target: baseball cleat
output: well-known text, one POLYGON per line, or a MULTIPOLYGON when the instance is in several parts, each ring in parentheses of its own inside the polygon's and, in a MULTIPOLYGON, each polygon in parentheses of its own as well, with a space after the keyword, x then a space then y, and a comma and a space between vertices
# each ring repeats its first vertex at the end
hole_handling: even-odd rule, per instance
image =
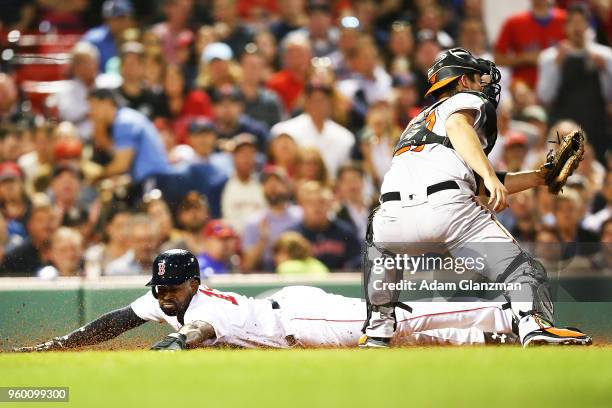
POLYGON ((592 338, 575 328, 559 328, 552 326, 535 330, 525 336, 523 340, 523 347, 542 345, 572 345, 587 346, 592 344, 592 338))
POLYGON ((511 345, 519 343, 519 339, 517 334, 511 333, 484 332, 484 343, 488 345, 511 345))
POLYGON ((360 348, 389 348, 391 339, 390 338, 370 337, 366 335, 362 335, 359 340, 358 344, 360 348))

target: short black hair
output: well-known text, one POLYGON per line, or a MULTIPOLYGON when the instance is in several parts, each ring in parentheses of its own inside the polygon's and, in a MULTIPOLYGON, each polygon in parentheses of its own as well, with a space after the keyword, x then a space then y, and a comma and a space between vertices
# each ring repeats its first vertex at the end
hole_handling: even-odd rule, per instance
POLYGON ((101 100, 109 100, 116 106, 118 106, 117 96, 115 92, 111 89, 107 88, 97 88, 95 89, 89 93, 89 98, 93 98, 101 100))
POLYGON ((591 18, 591 13, 587 5, 581 2, 573 2, 568 6, 567 11, 567 17, 571 14, 578 14, 582 15, 588 22, 591 18))

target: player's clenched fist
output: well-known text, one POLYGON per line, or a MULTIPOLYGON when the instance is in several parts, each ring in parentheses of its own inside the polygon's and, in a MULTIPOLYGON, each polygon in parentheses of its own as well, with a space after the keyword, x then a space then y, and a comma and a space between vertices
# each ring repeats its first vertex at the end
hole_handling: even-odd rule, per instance
POLYGON ((508 205, 508 190, 500 180, 495 176, 487 177, 484 181, 485 188, 489 191, 490 195, 490 199, 488 204, 494 212, 499 212, 505 209, 508 205))
POLYGON ((171 333, 163 339, 152 346, 150 350, 172 351, 183 350, 187 348, 186 341, 186 335, 179 333, 171 333))

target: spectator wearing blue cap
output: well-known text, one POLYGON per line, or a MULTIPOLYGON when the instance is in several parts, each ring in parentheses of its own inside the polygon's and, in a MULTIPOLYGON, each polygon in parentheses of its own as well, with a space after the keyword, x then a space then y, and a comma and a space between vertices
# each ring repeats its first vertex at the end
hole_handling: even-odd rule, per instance
POLYGON ((133 8, 130 0, 106 0, 103 5, 102 10, 102 15, 104 20, 104 24, 93 28, 86 32, 82 40, 93 44, 99 50, 99 68, 100 72, 105 72, 107 62, 112 58, 117 56, 117 46, 124 31, 133 26, 133 8))

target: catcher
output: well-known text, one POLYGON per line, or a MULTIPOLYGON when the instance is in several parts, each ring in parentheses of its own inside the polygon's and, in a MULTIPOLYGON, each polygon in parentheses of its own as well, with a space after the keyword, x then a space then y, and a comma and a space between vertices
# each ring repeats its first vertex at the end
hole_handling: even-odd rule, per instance
MULTIPOLYGON (((504 296, 510 303, 514 321, 522 344, 556 344, 591 345, 591 338, 578 330, 555 327, 549 281, 543 266, 521 248, 509 233, 497 220, 494 214, 506 208, 508 195, 546 184, 551 194, 557 194, 580 162, 584 149, 584 139, 581 129, 559 138, 559 148, 548 156, 547 163, 537 170, 514 173, 496 172, 487 157, 495 143, 497 135, 496 110, 500 94, 500 72, 491 61, 476 58, 465 49, 455 48, 440 53, 427 73, 431 86, 427 93, 437 101, 413 119, 401 136, 395 148, 391 167, 384 177, 381 189, 380 206, 372 213, 366 238, 367 254, 374 252, 383 257, 393 257, 399 254, 416 257, 426 253, 445 253, 456 259, 480 254, 486 256, 486 266, 481 273, 481 278, 490 282, 520 284, 521 290, 505 291, 504 296), (482 205, 478 196, 489 195, 489 208, 482 205)), ((368 306, 367 322, 364 326, 363 347, 386 347, 396 331, 396 306, 402 307, 397 290, 377 290, 373 283, 373 261, 364 258, 365 289, 368 306)), ((385 282, 398 282, 404 271, 391 269, 385 271, 385 282)))
MULTIPOLYGON (((200 346, 212 346, 222 344, 243 347, 265 347, 278 348, 301 347, 357 347, 366 306, 362 300, 327 293, 316 287, 292 286, 281 289, 267 299, 253 299, 234 293, 222 292, 200 285, 198 260, 188 251, 174 249, 161 253, 154 261, 151 281, 147 284, 151 290, 124 308, 113 311, 66 335, 35 346, 14 349, 21 352, 62 350, 104 342, 148 321, 167 322, 176 331, 154 345, 153 349, 174 350, 200 346)), ((516 337, 511 332, 513 320, 501 303, 471 304, 462 303, 416 302, 412 313, 401 315, 395 340, 396 344, 456 344, 511 343, 516 337)))

